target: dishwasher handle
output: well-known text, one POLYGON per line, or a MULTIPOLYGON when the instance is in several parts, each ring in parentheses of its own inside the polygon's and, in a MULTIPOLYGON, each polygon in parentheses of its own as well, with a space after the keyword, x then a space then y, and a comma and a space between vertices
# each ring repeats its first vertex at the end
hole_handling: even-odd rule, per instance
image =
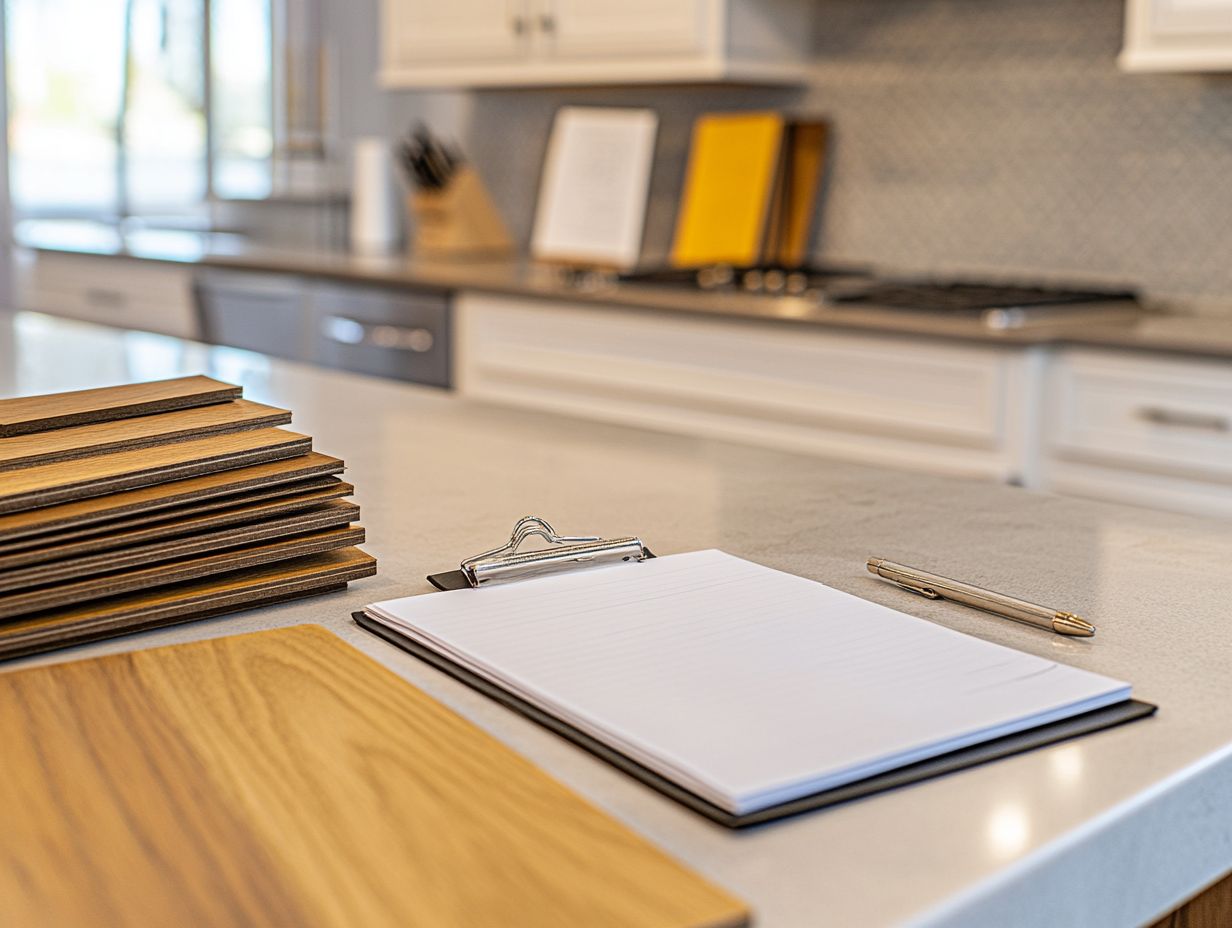
POLYGON ((325 315, 320 320, 320 333, 323 338, 339 344, 389 349, 419 353, 426 353, 432 351, 436 340, 432 331, 424 327, 411 327, 377 323, 366 323, 341 315, 325 315))

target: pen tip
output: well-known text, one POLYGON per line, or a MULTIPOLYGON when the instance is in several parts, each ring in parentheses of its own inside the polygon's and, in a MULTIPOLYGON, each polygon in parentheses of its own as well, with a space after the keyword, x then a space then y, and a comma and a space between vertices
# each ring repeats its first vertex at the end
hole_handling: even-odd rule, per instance
POLYGON ((1080 637, 1093 637, 1096 631, 1094 625, 1071 613, 1059 612, 1054 616, 1052 624, 1054 632, 1064 635, 1080 637))
POLYGON ((877 573, 883 561, 881 558, 869 557, 867 561, 867 570, 872 573, 877 573))

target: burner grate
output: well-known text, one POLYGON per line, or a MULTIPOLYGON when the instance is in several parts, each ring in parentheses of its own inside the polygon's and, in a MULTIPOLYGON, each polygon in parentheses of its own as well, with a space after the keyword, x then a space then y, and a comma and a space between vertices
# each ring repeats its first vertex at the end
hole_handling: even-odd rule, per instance
POLYGON ((1136 299, 1135 294, 1129 291, 1107 291, 1077 290, 970 283, 938 284, 882 282, 844 292, 829 294, 827 300, 833 306, 849 305, 872 306, 936 313, 980 313, 992 309, 1014 309, 1136 299))

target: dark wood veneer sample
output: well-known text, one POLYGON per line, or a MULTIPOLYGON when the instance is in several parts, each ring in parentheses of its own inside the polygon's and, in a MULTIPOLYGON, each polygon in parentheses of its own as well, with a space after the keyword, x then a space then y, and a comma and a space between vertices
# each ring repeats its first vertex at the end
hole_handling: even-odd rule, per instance
POLYGON ((0 471, 74 459, 252 429, 265 428, 288 424, 292 419, 289 411, 244 400, 237 400, 196 408, 63 428, 45 432, 0 438, 0 471))
POLYGON ((278 494, 296 492, 300 481, 344 472, 345 464, 337 458, 315 452, 277 461, 241 467, 205 476, 173 481, 142 488, 0 516, 0 543, 70 529, 110 525, 174 517, 192 507, 199 512, 204 507, 231 506, 253 494, 278 494))
POLYGON ((78 460, 39 465, 8 472, 0 480, 0 513, 10 513, 213 473, 252 464, 298 456, 311 451, 311 439, 307 436, 280 429, 258 429, 149 448, 104 454, 78 460))
POLYGON ((10 622, 0 623, 0 661, 166 625, 181 623, 345 588, 348 582, 376 574, 376 558, 352 546, 307 556, 78 605, 43 612, 10 622))
POLYGON ((278 517, 321 506, 329 501, 352 495, 354 487, 333 477, 323 477, 265 488, 249 493, 161 510, 133 517, 6 541, 0 540, 0 572, 27 565, 68 558, 260 520, 278 517))
POLYGON ((199 375, 168 380, 0 400, 0 438, 66 427, 188 408, 239 399, 242 388, 199 375))
POLYGON ((348 527, 328 529, 282 539, 135 569, 0 596, 0 619, 8 619, 36 612, 198 579, 207 576, 234 571, 362 543, 365 535, 362 525, 353 525, 348 527))
POLYGON ((74 581, 91 576, 142 567, 182 558, 193 557, 251 544, 347 525, 358 518, 359 506, 345 501, 332 501, 316 508, 286 515, 217 528, 211 531, 199 530, 180 537, 161 539, 98 552, 80 553, 76 556, 64 557, 60 551, 44 549, 36 553, 45 556, 42 563, 13 565, 14 558, 0 558, 0 593, 74 581))

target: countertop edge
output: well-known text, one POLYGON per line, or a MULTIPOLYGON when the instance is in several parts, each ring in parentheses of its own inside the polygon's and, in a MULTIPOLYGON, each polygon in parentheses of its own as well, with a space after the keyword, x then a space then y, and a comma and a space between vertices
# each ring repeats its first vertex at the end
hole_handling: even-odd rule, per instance
POLYGON ((649 285, 613 285, 587 290, 551 280, 551 273, 517 261, 415 261, 399 255, 369 256, 338 251, 306 251, 298 254, 272 250, 187 255, 131 250, 105 250, 20 240, 15 245, 20 250, 103 258, 119 258, 210 270, 293 275, 388 288, 420 288, 443 292, 465 292, 578 305, 716 319, 739 323, 802 326, 815 329, 1020 348, 1034 347, 1111 349, 1163 356, 1232 360, 1232 322, 1211 316, 1153 313, 1132 320, 1103 317, 1064 323, 1046 323, 1002 330, 991 330, 978 321, 921 316, 890 310, 826 310, 800 298, 722 293, 679 292, 649 285), (1150 325, 1158 331, 1140 331, 1142 325, 1150 325), (536 273, 550 279, 532 279, 536 273), (1212 335, 1211 328, 1226 328, 1212 335))

